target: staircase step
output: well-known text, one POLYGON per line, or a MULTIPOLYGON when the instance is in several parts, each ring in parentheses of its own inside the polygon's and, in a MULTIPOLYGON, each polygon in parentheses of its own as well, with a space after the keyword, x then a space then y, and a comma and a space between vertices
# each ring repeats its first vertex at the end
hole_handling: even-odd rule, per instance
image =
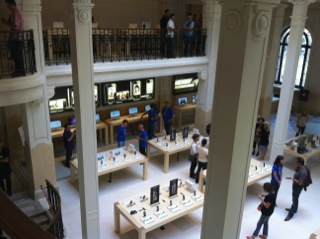
POLYGON ((36 208, 26 211, 24 211, 27 216, 31 218, 38 217, 36 216, 44 215, 46 214, 46 210, 41 207, 42 208, 36 208))
POLYGON ((33 221, 39 225, 49 225, 50 221, 48 217, 44 214, 39 216, 38 216, 34 218, 32 218, 33 221))

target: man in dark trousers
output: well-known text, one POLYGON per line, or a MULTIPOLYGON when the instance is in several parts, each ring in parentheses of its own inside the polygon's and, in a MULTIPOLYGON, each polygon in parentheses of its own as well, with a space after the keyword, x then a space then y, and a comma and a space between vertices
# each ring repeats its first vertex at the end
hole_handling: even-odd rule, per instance
POLYGON ((168 9, 166 9, 163 16, 160 20, 160 49, 161 57, 164 57, 166 53, 166 42, 167 26, 168 20, 169 22, 170 10, 168 9))
POLYGON ((74 148, 74 143, 73 139, 76 134, 76 131, 71 132, 70 127, 71 127, 69 123, 65 125, 65 129, 63 135, 64 142, 64 146, 66 150, 66 167, 70 168, 70 161, 72 157, 72 155, 74 148))
POLYGON ((6 191, 9 196, 13 195, 12 194, 11 171, 12 171, 10 165, 10 153, 8 149, 4 147, 4 145, 2 141, 0 141, 0 187, 5 191, 6 191), (6 182, 6 188, 4 184, 4 183, 4 179, 6 182))
POLYGON ((146 148, 148 144, 148 138, 146 130, 144 128, 143 124, 139 124, 138 126, 138 130, 139 130, 137 138, 139 141, 139 152, 144 155, 146 156, 146 148))
POLYGON ((162 115, 166 132, 166 135, 169 135, 170 133, 172 122, 172 120, 174 116, 174 112, 171 106, 170 106, 168 101, 165 101, 165 105, 162 110, 162 115))
POLYGON ((291 208, 287 208, 285 209, 289 212, 287 216, 287 217, 283 220, 288 221, 292 218, 295 213, 297 213, 299 197, 301 193, 301 192, 304 187, 303 183, 307 176, 308 175, 307 170, 304 165, 304 159, 300 158, 297 159, 296 167, 296 171, 293 177, 285 177, 293 181, 292 190, 292 204, 291 208))
POLYGON ((148 138, 151 139, 155 137, 155 133, 157 126, 157 121, 159 114, 159 110, 154 103, 151 103, 150 106, 151 109, 150 110, 145 112, 141 115, 141 120, 145 114, 148 114, 149 126, 148 138))

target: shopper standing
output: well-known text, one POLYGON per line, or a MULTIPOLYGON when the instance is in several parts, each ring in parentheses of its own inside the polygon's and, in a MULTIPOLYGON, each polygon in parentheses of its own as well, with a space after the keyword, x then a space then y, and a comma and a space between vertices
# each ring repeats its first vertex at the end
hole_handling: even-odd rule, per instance
POLYGON ((284 158, 282 155, 278 155, 275 160, 273 165, 272 174, 271 183, 273 187, 275 194, 275 203, 277 198, 278 192, 278 191, 280 187, 282 181, 282 177, 283 165, 284 158))
POLYGON ((206 147, 207 141, 208 140, 204 138, 201 142, 201 145, 198 149, 198 167, 196 177, 196 183, 200 182, 199 181, 199 177, 201 170, 205 170, 207 169, 208 153, 208 149, 206 147))
POLYGON ((296 125, 297 129, 295 137, 296 135, 296 137, 300 135, 304 134, 304 133, 306 126, 306 125, 308 121, 308 115, 306 110, 304 110, 304 112, 303 110, 299 116, 298 116, 296 125))
POLYGON ((118 144, 118 147, 123 147, 125 146, 126 138, 127 128, 128 124, 128 120, 123 120, 121 125, 117 128, 117 134, 116 136, 118 144))
POLYGON ((148 139, 151 139, 155 137, 155 133, 157 126, 157 122, 159 114, 159 110, 158 109, 154 103, 151 103, 150 106, 150 110, 145 112, 141 115, 141 119, 142 119, 144 115, 148 114, 149 128, 148 135, 148 139))
POLYGON ((173 58, 175 57, 174 52, 174 45, 175 27, 174 21, 175 19, 175 14, 170 14, 170 18, 167 24, 167 58, 173 58))
POLYGON ((257 146, 258 146, 258 148, 256 156, 259 156, 259 145, 262 129, 264 126, 265 121, 264 118, 261 117, 257 119, 257 122, 255 128, 255 134, 254 138, 253 147, 252 155, 255 155, 255 151, 257 146))
POLYGON ((160 20, 160 49, 161 57, 165 57, 166 49, 166 44, 167 26, 168 22, 170 18, 170 10, 168 9, 166 9, 163 16, 160 20))
POLYGON ((7 192, 7 195, 11 196, 12 194, 11 172, 12 171, 10 165, 10 154, 9 150, 5 147, 2 141, 0 141, 0 188, 7 192), (4 179, 6 182, 6 186, 5 188, 4 179))
POLYGON ((191 162, 190 171, 190 178, 195 178, 195 171, 198 161, 198 143, 200 139, 200 135, 198 134, 194 134, 192 137, 193 140, 190 151, 189 160, 191 162))
POLYGON ((174 112, 171 106, 170 106, 168 101, 165 101, 165 105, 162 110, 162 115, 166 132, 166 135, 170 135, 171 128, 172 122, 174 116, 174 112))
POLYGON ((137 138, 139 141, 139 152, 144 155, 146 156, 146 148, 148 144, 148 138, 146 130, 144 128, 143 124, 139 124, 138 126, 138 130, 139 130, 137 138))
POLYGON ((70 124, 69 123, 65 125, 65 127, 63 135, 64 142, 64 146, 66 150, 66 167, 70 168, 70 160, 71 160, 74 148, 74 141, 73 141, 75 134, 76 136, 76 131, 71 132, 70 128, 71 128, 70 124))
POLYGON ((24 23, 24 19, 22 14, 20 10, 16 7, 16 3, 15 0, 6 0, 5 2, 7 6, 7 8, 11 11, 11 15, 7 21, 5 18, 1 18, 2 23, 10 27, 10 34, 8 44, 9 44, 11 56, 14 62, 15 68, 15 72, 11 75, 14 77, 24 76, 25 74, 23 54, 23 39, 24 23))
POLYGON ((192 13, 188 13, 186 22, 184 24, 184 39, 185 37, 184 45, 185 43, 184 50, 184 55, 185 57, 190 56, 192 57, 193 55, 194 47, 195 23, 193 20, 193 18, 192 13))
POLYGON ((297 214, 299 199, 299 197, 304 186, 303 184, 308 175, 307 170, 304 165, 304 159, 300 158, 297 159, 295 175, 292 177, 288 177, 286 178, 293 181, 292 188, 292 203, 291 208, 287 208, 285 209, 289 212, 287 216, 287 217, 283 220, 288 221, 293 217, 296 212, 297 214))
POLYGON ((265 239, 267 238, 268 234, 269 225, 269 220, 274 211, 275 205, 275 196, 273 188, 271 183, 264 183, 263 187, 264 191, 268 193, 267 195, 258 195, 258 197, 261 201, 261 203, 258 208, 258 210, 261 210, 261 216, 257 224, 257 226, 252 236, 247 236, 247 239, 253 239, 258 236, 260 231, 262 226, 263 226, 263 234, 259 236, 260 238, 265 239))
POLYGON ((264 123, 264 127, 261 128, 261 133, 259 145, 259 159, 264 160, 267 152, 268 151, 269 139, 270 131, 270 127, 268 123, 264 123))

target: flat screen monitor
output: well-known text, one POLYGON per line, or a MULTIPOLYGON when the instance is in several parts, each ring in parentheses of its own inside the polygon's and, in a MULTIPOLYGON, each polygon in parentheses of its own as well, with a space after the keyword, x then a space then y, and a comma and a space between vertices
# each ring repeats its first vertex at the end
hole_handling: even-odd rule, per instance
POLYGON ((173 94, 175 95, 189 93, 193 92, 197 92, 198 88, 199 78, 198 80, 197 74, 188 74, 186 75, 181 75, 175 76, 173 88, 173 94))
POLYGON ((61 128, 62 126, 61 120, 54 120, 56 121, 51 121, 50 124, 50 129, 53 130, 61 128))
POLYGON ((150 188, 150 204, 151 206, 156 204, 159 203, 160 197, 160 185, 157 185, 150 188))
POLYGON ((195 104, 197 103, 198 97, 197 95, 193 96, 192 97, 192 103, 195 104))
POLYGON ((145 111, 149 111, 151 108, 149 104, 147 105, 145 105, 145 111))
POLYGON ((69 119, 69 123, 72 127, 73 126, 76 124, 76 119, 77 118, 73 117, 69 119))
POLYGON ((110 83, 112 84, 107 84, 105 87, 105 92, 107 100, 108 103, 110 104, 114 102, 116 97, 116 92, 117 88, 116 83, 110 83))
POLYGON ((50 100, 49 103, 49 109, 50 113, 52 113, 63 112, 65 107, 66 107, 67 103, 66 104, 66 99, 58 99, 54 100, 50 100))
POLYGON ((138 108, 136 107, 132 107, 130 108, 129 109, 129 115, 134 115, 138 114, 138 108))
POLYGON ((146 94, 149 95, 153 95, 154 91, 154 80, 152 79, 148 79, 146 82, 146 94))
POLYGON ((120 110, 112 110, 114 111, 110 111, 110 118, 112 119, 116 119, 120 118, 120 110))
POLYGON ((170 141, 175 141, 176 139, 176 129, 172 129, 170 132, 170 141))
POLYGON ((183 138, 188 138, 189 131, 189 127, 187 126, 188 127, 184 127, 182 133, 183 138))
POLYGON ((116 95, 116 100, 117 102, 121 102, 124 101, 129 100, 129 91, 119 91, 121 92, 117 92, 116 95))
POLYGON ((141 94, 141 81, 139 80, 135 81, 132 81, 132 94, 134 98, 139 98, 141 94))
POLYGON ((176 196, 178 193, 178 178, 176 179, 170 180, 169 194, 169 198, 176 196))
POLYGON ((181 97, 183 98, 178 98, 178 104, 179 106, 183 106, 187 104, 188 102, 188 101, 187 97, 181 97))
POLYGON ((96 118, 96 122, 100 122, 100 114, 98 113, 96 113, 96 117, 94 118, 96 118))

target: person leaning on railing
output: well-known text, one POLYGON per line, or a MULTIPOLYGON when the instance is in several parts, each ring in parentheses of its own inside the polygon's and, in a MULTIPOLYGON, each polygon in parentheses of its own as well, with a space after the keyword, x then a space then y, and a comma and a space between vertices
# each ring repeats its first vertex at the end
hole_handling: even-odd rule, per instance
POLYGON ((15 66, 15 70, 13 74, 12 75, 13 77, 24 76, 25 74, 23 54, 23 39, 24 23, 24 19, 22 14, 20 10, 16 7, 16 3, 15 0, 5 0, 7 7, 11 12, 11 14, 8 19, 8 20, 4 18, 1 18, 2 23, 10 27, 10 33, 8 45, 9 45, 11 53, 11 56, 14 62, 15 66))

